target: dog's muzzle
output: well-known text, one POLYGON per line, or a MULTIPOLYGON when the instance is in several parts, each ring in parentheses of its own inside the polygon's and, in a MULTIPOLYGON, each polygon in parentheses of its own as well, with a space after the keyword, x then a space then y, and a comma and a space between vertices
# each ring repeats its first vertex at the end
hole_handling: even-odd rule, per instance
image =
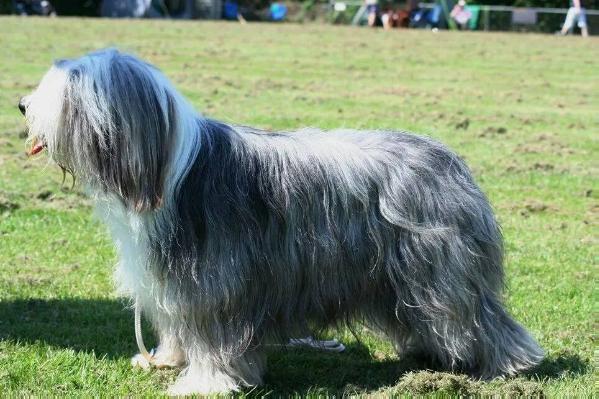
MULTIPOLYGON (((32 141, 32 145, 30 149, 27 153, 27 155, 32 156, 44 150, 47 146, 46 141, 37 137, 34 137, 32 141)), ((21 97, 18 104, 18 108, 24 117, 26 116, 27 108, 27 97, 21 97)))

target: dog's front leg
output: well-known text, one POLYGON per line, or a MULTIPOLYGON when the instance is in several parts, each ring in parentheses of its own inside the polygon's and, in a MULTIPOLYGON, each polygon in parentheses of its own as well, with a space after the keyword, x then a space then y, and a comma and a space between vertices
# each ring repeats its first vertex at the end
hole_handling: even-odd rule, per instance
POLYGON ((239 385, 235 378, 229 374, 223 371, 219 364, 212 359, 207 350, 203 349, 203 345, 198 342, 187 351, 188 365, 181 373, 173 385, 168 388, 168 394, 177 396, 182 395, 199 394, 206 395, 230 392, 239 390, 239 385))
MULTIPOLYGON (((181 343, 176 333, 173 322, 167 313, 159 311, 160 307, 156 306, 152 299, 145 300, 144 310, 149 317, 155 330, 158 334, 159 338, 159 346, 153 351, 150 359, 148 359, 148 353, 137 353, 131 360, 131 364, 135 367, 140 367, 146 369, 151 367, 162 368, 181 367, 185 365, 186 361, 185 355, 181 347, 181 343)), ((141 333, 140 319, 141 314, 138 311, 142 305, 139 300, 138 296, 136 306, 136 320, 135 324, 136 334, 136 339, 141 333)), ((138 341, 141 350, 145 351, 145 347, 142 342, 138 341)), ((139 339, 142 339, 140 335, 139 339)))
POLYGON ((185 355, 181 348, 178 338, 166 332, 160 333, 159 345, 154 352, 150 363, 141 353, 139 353, 132 357, 131 362, 132 366, 147 369, 151 367, 162 368, 173 368, 185 366, 186 362, 185 355))
POLYGON ((262 346, 253 343, 242 352, 232 351, 226 347, 234 340, 234 336, 228 341, 219 342, 214 340, 215 336, 210 336, 215 330, 210 331, 190 330, 182 330, 182 346, 187 361, 187 365, 173 385, 169 388, 168 393, 173 395, 208 394, 226 393, 239 390, 241 386, 254 386, 262 384, 262 379, 266 366, 266 357, 262 346))

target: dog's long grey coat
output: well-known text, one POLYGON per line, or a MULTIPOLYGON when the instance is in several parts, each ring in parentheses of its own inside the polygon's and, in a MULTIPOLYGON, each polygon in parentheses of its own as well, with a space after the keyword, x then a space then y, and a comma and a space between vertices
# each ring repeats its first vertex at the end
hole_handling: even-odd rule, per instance
POLYGON ((71 77, 65 102, 65 135, 48 147, 58 160, 91 185, 119 196, 125 205, 143 216, 150 254, 147 266, 165 294, 152 309, 159 309, 165 301, 177 306, 161 317, 170 320, 164 325, 155 317, 157 330, 175 337, 191 363, 198 347, 214 368, 248 385, 260 383, 263 371, 262 344, 330 325, 364 322, 383 331, 400 351, 415 350, 428 355, 448 368, 462 370, 483 377, 511 374, 540 362, 543 353, 528 333, 507 314, 500 300, 504 282, 501 235, 489 203, 460 158, 435 140, 400 132, 338 130, 327 132, 309 129, 296 132, 268 133, 245 127, 231 126, 193 114, 174 90, 156 78, 158 71, 133 57, 113 52, 96 54, 98 66, 85 68, 89 61, 68 66, 71 77), (81 75, 92 80, 97 103, 81 107, 81 75), (183 168, 173 141, 185 134, 184 142, 193 144, 184 157, 183 168), (111 124, 100 125, 89 117, 110 113, 111 124), (68 148, 84 148, 83 155, 68 148))
POLYGON ((324 132, 266 133, 204 120, 201 151, 178 192, 176 218, 161 221, 160 231, 170 231, 152 242, 158 268, 165 279, 179 281, 184 301, 199 310, 194 319, 197 332, 216 352, 241 353, 249 344, 259 344, 264 335, 306 332, 312 323, 321 326, 341 321, 366 320, 391 335, 400 350, 411 346, 432 355, 448 367, 457 366, 485 377, 514 372, 535 362, 538 349, 522 328, 512 321, 502 308, 499 295, 503 285, 501 236, 491 210, 461 159, 437 142, 405 133, 341 131, 324 132))

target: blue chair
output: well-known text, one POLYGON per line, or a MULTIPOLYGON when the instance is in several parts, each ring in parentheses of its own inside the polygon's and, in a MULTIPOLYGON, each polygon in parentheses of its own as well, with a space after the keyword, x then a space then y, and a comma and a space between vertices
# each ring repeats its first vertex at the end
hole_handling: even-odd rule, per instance
POLYGON ((237 20, 239 11, 239 7, 237 3, 233 1, 227 0, 224 4, 223 14, 223 18, 229 20, 237 20))

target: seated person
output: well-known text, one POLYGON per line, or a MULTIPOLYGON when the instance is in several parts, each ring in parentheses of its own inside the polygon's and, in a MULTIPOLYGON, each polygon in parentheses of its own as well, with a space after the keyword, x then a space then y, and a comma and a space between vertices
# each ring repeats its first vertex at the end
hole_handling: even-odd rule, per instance
POLYGON ((402 9, 398 9, 388 8, 381 16, 381 21, 385 29, 397 28, 402 27, 408 27, 410 20, 410 16, 412 12, 415 8, 412 6, 413 0, 407 2, 405 7, 402 9))
POLYGON ((392 9, 388 9, 388 10, 384 12, 381 16, 381 20, 383 25, 383 28, 387 30, 392 28, 395 27, 399 26, 398 19, 399 19, 399 15, 396 11, 392 9))

